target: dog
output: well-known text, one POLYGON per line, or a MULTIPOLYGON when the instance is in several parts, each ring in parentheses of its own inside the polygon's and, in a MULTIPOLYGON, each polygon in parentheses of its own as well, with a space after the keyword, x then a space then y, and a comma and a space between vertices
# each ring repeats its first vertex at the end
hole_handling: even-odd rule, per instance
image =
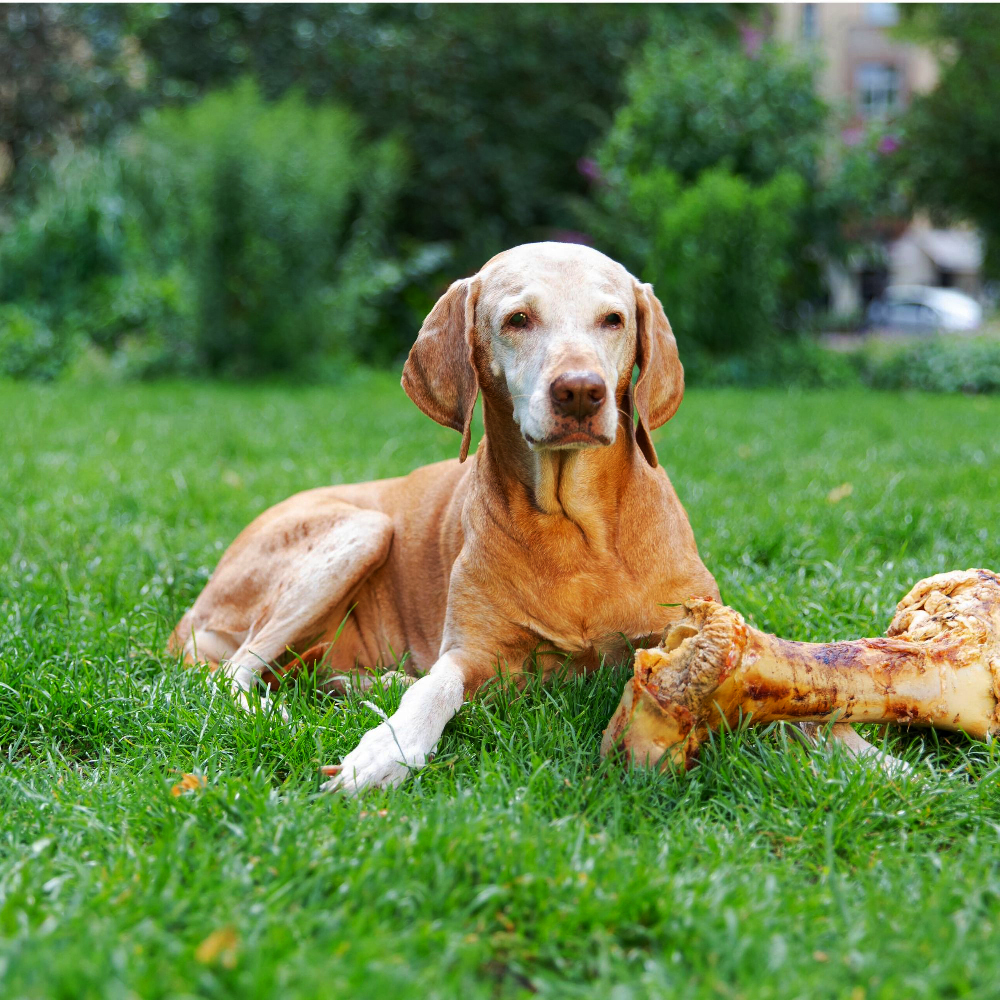
POLYGON ((404 366, 401 387, 426 416, 461 433, 460 457, 423 467, 402 478, 306 490, 265 511, 234 539, 205 588, 171 635, 170 649, 188 662, 207 661, 232 683, 242 704, 291 650, 299 663, 321 663, 338 684, 361 683, 410 652, 404 668, 412 680, 395 714, 367 733, 322 787, 351 794, 376 786, 396 785, 429 760, 446 724, 470 695, 500 670, 516 676, 531 659, 547 673, 566 663, 584 672, 624 658, 630 648, 653 644, 678 615, 677 604, 694 595, 720 599, 715 580, 702 563, 687 516, 657 456, 651 434, 674 415, 683 397, 684 377, 673 332, 654 290, 597 250, 576 244, 534 243, 495 255, 476 275, 454 282, 427 315, 404 366), (468 458, 473 408, 481 394, 485 436, 468 458))

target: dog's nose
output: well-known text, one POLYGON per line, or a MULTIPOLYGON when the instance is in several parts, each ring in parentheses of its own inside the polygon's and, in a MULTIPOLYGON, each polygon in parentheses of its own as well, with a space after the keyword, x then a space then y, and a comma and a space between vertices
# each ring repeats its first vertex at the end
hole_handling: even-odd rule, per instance
POLYGON ((593 415, 601 406, 606 396, 606 386, 604 380, 595 372, 575 372, 560 375, 550 384, 550 394, 554 408, 561 415, 574 416, 580 419, 593 415))

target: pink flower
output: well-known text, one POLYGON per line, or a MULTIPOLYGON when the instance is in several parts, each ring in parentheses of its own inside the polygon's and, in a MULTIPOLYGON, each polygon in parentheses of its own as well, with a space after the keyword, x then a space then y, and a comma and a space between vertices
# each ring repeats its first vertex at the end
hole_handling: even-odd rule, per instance
POLYGON ((885 155, 889 155, 897 151, 900 147, 901 143, 898 137, 893 135, 885 135, 880 140, 877 147, 879 153, 885 155))
POLYGON ((744 23, 740 28, 740 31, 744 53, 750 58, 755 58, 759 53, 763 45, 765 36, 763 32, 744 23))
POLYGON ((592 183, 603 183, 604 179, 603 175, 599 166, 594 159, 587 157, 583 157, 577 160, 576 166, 578 173, 592 183))

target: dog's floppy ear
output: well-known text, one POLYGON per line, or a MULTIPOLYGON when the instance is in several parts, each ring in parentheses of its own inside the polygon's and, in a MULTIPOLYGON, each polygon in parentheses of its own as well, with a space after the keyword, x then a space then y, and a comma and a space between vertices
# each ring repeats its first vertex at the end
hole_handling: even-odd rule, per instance
POLYGON ((465 462, 469 449, 472 415, 479 388, 472 357, 472 341, 479 279, 472 277, 454 282, 438 301, 425 320, 404 366, 401 383, 408 396, 427 415, 437 422, 463 433, 459 460, 465 462))
POLYGON ((635 281, 637 325, 637 344, 636 361, 639 371, 633 394, 638 420, 636 432, 637 443, 649 464, 655 468, 658 462, 650 434, 674 415, 683 397, 684 378, 674 336, 662 306, 651 285, 635 281))

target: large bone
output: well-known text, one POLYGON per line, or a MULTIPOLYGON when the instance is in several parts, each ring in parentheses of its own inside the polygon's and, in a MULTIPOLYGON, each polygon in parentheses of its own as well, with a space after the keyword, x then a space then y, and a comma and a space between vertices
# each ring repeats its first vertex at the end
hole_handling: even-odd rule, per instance
POLYGON ((790 642, 749 627, 735 610, 710 600, 691 600, 685 604, 685 617, 667 631, 661 647, 636 652, 634 673, 604 734, 602 756, 619 746, 638 764, 691 767, 709 730, 750 718, 754 724, 780 720, 859 722, 894 722, 958 730, 977 738, 1000 734, 1000 576, 986 569, 940 574, 918 582, 900 603, 885 637, 829 643, 790 642))

